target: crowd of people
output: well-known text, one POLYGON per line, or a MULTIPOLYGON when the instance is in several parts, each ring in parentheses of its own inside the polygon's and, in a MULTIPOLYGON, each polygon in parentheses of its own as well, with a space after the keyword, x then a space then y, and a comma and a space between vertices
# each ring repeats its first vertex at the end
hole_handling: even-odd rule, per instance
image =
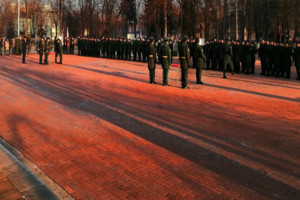
MULTIPOLYGON (((171 65, 173 59, 173 55, 179 55, 182 72, 182 88, 188 88, 186 82, 187 74, 187 70, 182 70, 191 67, 197 68, 196 83, 203 84, 201 80, 201 73, 205 65, 207 70, 218 70, 223 71, 223 77, 227 79, 226 72, 236 73, 255 74, 255 66, 256 58, 260 59, 261 63, 261 75, 267 76, 282 77, 289 79, 291 75, 291 69, 293 61, 295 62, 297 76, 297 80, 300 80, 300 44, 296 43, 296 48, 292 48, 288 43, 278 43, 271 41, 262 40, 258 43, 248 41, 214 40, 209 40, 201 47, 199 39, 190 39, 186 37, 174 40, 166 38, 155 42, 153 38, 139 38, 129 39, 105 37, 101 38, 83 38, 77 37, 78 55, 138 61, 143 62, 148 62, 148 67, 150 71, 150 83, 155 83, 155 65, 160 63, 163 68, 171 68, 165 64, 171 65), (165 59, 169 59, 167 63, 165 59)), ((40 38, 36 40, 25 37, 16 37, 18 38, 4 39, 0 38, 0 55, 10 55, 12 54, 19 55, 26 50, 26 54, 36 51, 40 56, 40 64, 48 64, 48 55, 52 48, 50 39, 40 38)), ((62 64, 62 54, 74 54, 75 43, 75 39, 66 37, 63 41, 55 37, 54 44, 55 58, 54 62, 62 64), (57 60, 58 55, 60 58, 59 63, 57 60)), ((168 71, 164 70, 164 85, 168 85, 167 81, 168 71)))

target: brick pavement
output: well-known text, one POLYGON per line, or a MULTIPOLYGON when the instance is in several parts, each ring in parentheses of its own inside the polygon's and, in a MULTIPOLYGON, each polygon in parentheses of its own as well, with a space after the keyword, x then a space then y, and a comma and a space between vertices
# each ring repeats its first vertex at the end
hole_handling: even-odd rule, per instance
MULTIPOLYGON (((15 56, 0 58, 0 112, 0 136, 17 149, 76 199, 300 199, 300 142, 300 116, 300 83, 293 80, 267 78, 256 75, 229 75, 227 80, 221 78, 222 72, 203 71, 205 86, 194 85, 194 69, 189 71, 189 84, 192 90, 182 90, 176 86, 175 73, 171 72, 171 87, 148 84, 147 64, 112 60, 64 55, 64 65, 37 65, 37 55, 29 57, 26 65, 20 64, 20 58, 15 56)), ((157 82, 161 84, 161 70, 157 68, 157 82)))
POLYGON ((0 171, 0 199, 7 200, 20 200, 24 199, 22 195, 17 189, 11 182, 12 181, 8 180, 6 176, 0 171))

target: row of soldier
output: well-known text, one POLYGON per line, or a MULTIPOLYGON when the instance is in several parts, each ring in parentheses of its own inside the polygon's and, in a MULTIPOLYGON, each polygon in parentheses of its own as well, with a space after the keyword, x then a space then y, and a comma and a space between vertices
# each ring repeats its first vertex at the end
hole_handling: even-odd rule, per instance
MULTIPOLYGON (((232 55, 233 69, 235 73, 255 74, 255 65, 257 54, 261 61, 261 75, 280 77, 290 78, 290 69, 292 65, 292 48, 287 44, 261 41, 258 46, 255 42, 245 41, 227 41, 215 39, 211 41, 206 41, 206 43, 203 47, 204 53, 206 57, 206 69, 217 70, 223 71, 224 67, 224 59, 227 42, 232 50, 232 55)), ((129 60, 133 57, 133 61, 142 61, 146 62, 148 54, 147 51, 150 43, 150 39, 141 38, 130 40, 131 39, 111 38, 94 39, 86 38, 78 38, 78 51, 79 55, 122 59, 129 60)), ((196 43, 194 39, 187 39, 186 42, 190 50, 193 65, 189 67, 194 66, 196 56, 192 55, 195 51, 196 43)), ((155 50, 156 52, 155 59, 157 63, 161 63, 160 49, 163 43, 159 39, 156 44, 154 41, 155 50)), ((181 39, 175 42, 168 40, 168 45, 171 51, 171 60, 173 60, 173 54, 174 44, 181 44, 181 39)))
MULTIPOLYGON (((150 39, 141 38, 130 40, 132 39, 112 38, 93 39, 91 38, 81 38, 79 37, 77 42, 78 46, 78 54, 84 56, 102 57, 106 58, 121 59, 126 60, 141 61, 146 62, 148 55, 147 49, 148 49, 150 43, 150 39)), ((160 46, 162 42, 158 41, 157 50, 160 46)), ((173 50, 172 40, 170 43, 170 48, 173 50)))

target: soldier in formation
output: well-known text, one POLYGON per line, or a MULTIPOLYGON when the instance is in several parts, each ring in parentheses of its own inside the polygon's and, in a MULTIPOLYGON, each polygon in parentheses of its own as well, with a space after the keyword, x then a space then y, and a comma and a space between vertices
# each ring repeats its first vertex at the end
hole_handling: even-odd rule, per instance
POLYGON ((151 37, 150 42, 148 49, 148 65, 150 81, 151 84, 156 84, 155 79, 155 70, 156 66, 155 55, 156 52, 155 51, 154 41, 151 37))
POLYGON ((190 49, 187 43, 187 39, 185 36, 182 40, 182 42, 179 49, 179 55, 181 71, 181 80, 182 84, 181 85, 183 89, 189 89, 188 84, 187 86, 188 70, 189 66, 191 66, 190 57, 190 49))
POLYGON ((169 70, 171 66, 171 51, 168 44, 168 39, 166 38, 165 37, 164 42, 160 49, 161 62, 163 70, 163 86, 168 86, 168 80, 169 70))

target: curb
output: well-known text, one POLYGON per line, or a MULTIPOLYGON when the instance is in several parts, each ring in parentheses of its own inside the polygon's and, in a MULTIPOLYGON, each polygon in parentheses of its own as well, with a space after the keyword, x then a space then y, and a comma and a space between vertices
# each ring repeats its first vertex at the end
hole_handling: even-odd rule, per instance
POLYGON ((58 185, 46 175, 36 166, 28 160, 19 152, 11 146, 0 137, 0 169, 3 173, 20 193, 22 194, 25 199, 30 200, 73 200, 74 198, 65 191, 58 185))

